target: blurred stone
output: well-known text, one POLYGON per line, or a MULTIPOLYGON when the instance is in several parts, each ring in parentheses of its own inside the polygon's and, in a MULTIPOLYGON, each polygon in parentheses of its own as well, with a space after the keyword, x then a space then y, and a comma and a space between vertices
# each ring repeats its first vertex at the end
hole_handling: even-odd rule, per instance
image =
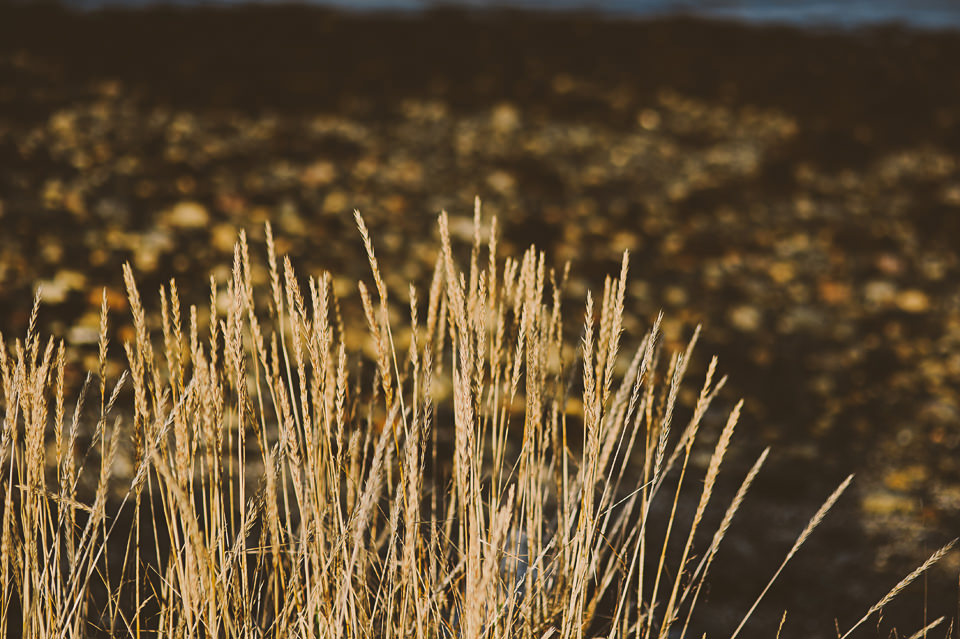
POLYGON ((664 299, 668 305, 676 307, 682 306, 687 303, 688 299, 687 291, 683 288, 678 286, 668 286, 664 291, 664 299))
POLYGON ((225 254, 232 254, 235 244, 238 240, 238 233, 234 225, 227 223, 221 223, 213 226, 211 230, 210 239, 211 245, 218 251, 225 254))
POLYGON ((818 294, 821 300, 830 305, 836 305, 843 304, 849 301, 851 296, 849 285, 843 282, 828 280, 820 282, 818 286, 818 294))
POLYGON ((246 208, 247 202, 243 197, 231 192, 219 192, 216 197, 216 208, 232 217, 238 217, 242 215, 246 212, 246 208))
POLYGON ((337 190, 329 192, 324 199, 322 206, 323 212, 327 214, 340 214, 346 211, 348 207, 348 201, 347 196, 344 192, 337 190))
POLYGON ((380 169, 380 163, 377 157, 373 155, 369 155, 359 159, 354 166, 352 172, 354 177, 359 180, 367 180, 373 177, 380 169))
POLYGON ((562 95, 569 93, 576 88, 576 81, 572 76, 567 73, 558 73, 552 80, 552 88, 555 93, 562 95))
MULTIPOLYGON (((113 462, 110 471, 112 477, 123 480, 128 480, 133 477, 135 469, 133 459, 129 451, 125 448, 121 447, 117 455, 113 458, 113 462)), ((122 499, 126 497, 121 483, 116 497, 122 499)))
POLYGON ((898 257, 889 253, 882 253, 876 258, 875 263, 877 268, 884 273, 888 275, 896 275, 902 272, 903 268, 903 261, 898 257))
POLYGON ((634 232, 627 230, 621 230, 613 233, 609 241, 610 250, 613 255, 621 255, 626 250, 631 251, 631 254, 635 253, 640 247, 639 239, 634 232))
POLYGON ((756 307, 747 305, 743 305, 735 307, 729 311, 728 318, 731 324, 738 329, 745 332, 751 332, 758 329, 762 320, 761 312, 756 307))
POLYGON ((329 184, 335 180, 337 176, 336 168, 332 162, 324 160, 320 160, 306 167, 301 174, 301 181, 305 186, 313 188, 329 184))
POLYGON ((58 304, 65 301, 70 292, 75 291, 80 291, 86 287, 87 279, 83 273, 78 271, 67 269, 60 269, 52 279, 40 281, 41 295, 44 302, 52 304, 58 304))
POLYGON ((867 303, 874 306, 885 307, 893 304, 897 296, 897 291, 895 286, 891 282, 880 280, 875 280, 867 283, 864 287, 864 296, 867 303))
POLYGON ((67 334, 67 341, 72 344, 78 345, 95 344, 99 342, 99 326, 78 325, 70 328, 67 334))
POLYGON ((149 272, 156 270, 160 256, 173 250, 175 246, 174 241, 169 231, 162 229, 154 229, 139 236, 135 246, 134 257, 134 264, 138 270, 149 272))
POLYGON ((408 99, 401 103, 400 110, 407 119, 431 122, 441 121, 448 116, 448 110, 446 104, 437 100, 420 100, 408 99))
POLYGON ((687 197, 690 191, 690 183, 680 180, 676 180, 667 185, 667 194, 669 199, 674 202, 680 201, 687 197))
POLYGON ((791 262, 776 262, 770 266, 769 271, 771 279, 778 284, 783 284, 790 281, 794 278, 794 268, 791 262))
POLYGON ((510 133, 517 129, 520 125, 520 115, 516 107, 510 103, 501 103, 494 107, 491 113, 490 120, 491 125, 494 130, 499 133, 510 133))
POLYGON ((82 218, 86 216, 87 212, 87 207, 86 200, 82 191, 78 188, 70 188, 66 191, 63 203, 64 208, 77 218, 82 218))
POLYGON ((148 179, 141 179, 136 184, 134 188, 134 192, 136 196, 142 199, 146 199, 153 196, 157 189, 156 183, 148 179))
POLYGON ((960 206, 960 184, 953 183, 944 187, 941 193, 941 198, 944 203, 954 206, 960 206))
POLYGON ((960 485, 955 485, 951 486, 940 486, 935 492, 935 501, 940 508, 951 511, 960 512, 960 485))
POLYGON ((496 170, 487 176, 487 183, 492 189, 501 194, 506 195, 511 194, 514 190, 516 183, 515 178, 508 172, 500 170, 496 170))
POLYGON ((88 305, 96 308, 98 314, 102 303, 102 297, 105 291, 107 302, 108 311, 125 311, 128 306, 128 300, 124 291, 109 287, 104 288, 96 288, 90 289, 87 295, 87 301, 88 305))
POLYGON ((920 486, 927 478, 929 473, 925 467, 921 465, 914 465, 906 467, 892 470, 885 475, 884 480, 884 485, 891 490, 900 491, 907 491, 912 490, 920 486))
POLYGON ((194 201, 185 201, 177 204, 165 214, 164 221, 168 224, 176 228, 189 229, 198 229, 206 226, 209 222, 209 214, 204 206, 194 201))
POLYGON ((921 313, 927 311, 930 305, 929 299, 925 293, 916 289, 909 289, 899 293, 896 298, 896 306, 907 313, 921 313))
POLYGON ((921 262, 921 269, 925 278, 932 281, 939 281, 944 279, 949 267, 946 261, 935 256, 926 256, 921 262))
POLYGON ((405 212, 408 208, 408 203, 406 198, 402 195, 398 194, 394 194, 385 198, 382 203, 384 209, 393 215, 399 215, 405 212))
POLYGON ((671 316, 666 316, 663 320, 661 326, 661 334, 663 338, 665 346, 668 350, 681 350, 685 348, 688 338, 685 332, 688 328, 681 321, 669 318, 671 316))
POLYGON ((387 176, 390 181, 398 183, 408 187, 415 187, 420 185, 423 179, 423 167, 421 163, 415 160, 407 158, 392 163, 388 165, 387 176))
POLYGON ((278 224, 281 232, 292 237, 304 237, 307 233, 307 227, 304 219, 292 201, 287 200, 281 203, 278 224))
POLYGON ((45 207, 51 209, 61 206, 64 196, 64 186, 61 180, 54 178, 46 181, 43 187, 42 196, 41 196, 45 207))
POLYGON ((637 115, 637 121, 641 128, 648 131, 653 131, 659 128, 661 120, 659 113, 656 110, 647 108, 649 109, 644 109, 637 115))
POLYGON ((861 506, 865 514, 873 516, 887 516, 917 512, 918 504, 916 499, 905 495, 883 490, 876 490, 865 495, 861 501, 861 506))
POLYGON ((196 180, 193 176, 187 175, 179 176, 175 183, 178 191, 183 195, 191 195, 195 190, 197 185, 196 180))
POLYGON ((55 280, 47 279, 49 280, 41 280, 38 284, 41 300, 46 304, 51 304, 55 305, 64 302, 70 289, 55 280))
MULTIPOLYGON (((472 243, 476 232, 472 216, 469 218, 462 216, 454 216, 448 219, 448 226, 451 237, 458 239, 465 243, 472 243)), ((481 242, 484 242, 485 232, 488 238, 490 230, 481 225, 480 230, 481 242)))
POLYGON ((47 236, 42 239, 40 253, 45 261, 50 264, 59 264, 62 260, 64 251, 62 242, 54 236, 47 236))

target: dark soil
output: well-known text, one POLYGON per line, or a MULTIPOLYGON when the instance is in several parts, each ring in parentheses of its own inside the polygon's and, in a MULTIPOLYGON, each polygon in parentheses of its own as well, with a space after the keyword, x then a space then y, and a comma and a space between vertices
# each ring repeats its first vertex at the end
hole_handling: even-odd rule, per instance
MULTIPOLYGON (((789 611, 784 637, 832 636, 835 617, 844 629, 960 527, 960 34, 881 29, 835 33, 680 20, 613 22, 595 16, 441 11, 420 16, 349 16, 307 8, 70 13, 56 9, 0 7, 0 327, 7 339, 24 334, 36 283, 43 282, 42 329, 67 336, 79 361, 91 354, 101 287, 109 287, 117 341, 128 334, 119 265, 131 260, 146 298, 173 275, 187 303, 207 304, 207 273, 225 274, 237 229, 245 228, 259 251, 266 219, 303 272, 330 269, 348 310, 368 266, 350 212, 358 207, 369 223, 395 299, 406 300, 406 281, 426 281, 436 247, 435 218, 442 207, 455 216, 454 233, 466 239, 474 194, 499 218, 507 250, 536 242, 556 265, 573 260, 568 323, 576 336, 584 291, 618 269, 620 251, 632 251, 628 347, 664 308, 666 342, 677 347, 701 321, 705 334, 696 367, 701 372, 714 352, 731 380, 723 401, 747 400, 727 487, 730 491, 764 445, 775 446, 770 462, 719 560, 702 627, 713 636, 729 633, 821 501, 851 471, 859 478, 763 605, 751 636, 773 637, 783 608, 789 611)), ((886 613, 880 636, 894 624, 909 635, 924 624, 924 614, 957 616, 957 552, 886 613)))

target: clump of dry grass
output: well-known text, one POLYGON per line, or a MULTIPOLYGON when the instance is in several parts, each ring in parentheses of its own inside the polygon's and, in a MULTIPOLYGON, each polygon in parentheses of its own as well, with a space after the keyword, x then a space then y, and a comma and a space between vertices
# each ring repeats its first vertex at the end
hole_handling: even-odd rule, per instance
MULTIPOLYGON (((745 476, 715 531, 700 530, 740 413, 740 403, 729 414, 702 474, 690 461, 705 415, 724 384, 712 359, 689 421, 676 424, 675 409, 698 333, 681 353, 665 355, 658 341, 659 318, 632 353, 625 373, 618 375, 629 256, 596 298, 588 294, 580 348, 564 343, 563 274, 547 268, 544 255, 531 248, 518 258, 497 259, 496 220, 483 247, 478 203, 468 265, 459 267, 444 214, 439 221, 442 244, 428 292, 409 290, 409 318, 401 341, 369 233, 360 215, 355 216, 371 265, 373 287, 358 286, 374 352, 373 372, 364 376, 347 355, 344 326, 328 273, 300 281, 288 259, 279 260, 268 225, 269 304, 258 304, 245 235, 236 246, 226 314, 217 314, 222 285, 210 280, 210 319, 202 329, 197 307, 182 310, 175 282, 160 290, 160 334, 152 334, 132 270, 123 269, 136 335, 124 348, 130 371, 114 383, 107 380, 107 302, 101 310, 100 369, 89 376, 70 419, 65 416, 63 343, 38 338, 33 317, 25 339, 0 348, 4 411, 0 456, 3 513, 0 534, 0 634, 39 637, 78 637, 98 634, 176 637, 559 637, 684 637, 723 537, 767 457, 765 450, 745 476), (110 474, 123 436, 133 443, 135 473, 119 497, 110 474), (697 500, 692 521, 677 515, 684 494, 697 500), (93 434, 80 437, 83 422, 92 412, 93 434), (118 407, 126 388, 131 406, 118 407)), ((850 483, 847 478, 816 513, 774 574, 775 578, 850 483)), ((869 617, 941 555, 941 550, 867 613, 869 617)), ((739 635, 766 589, 732 635, 739 635)))

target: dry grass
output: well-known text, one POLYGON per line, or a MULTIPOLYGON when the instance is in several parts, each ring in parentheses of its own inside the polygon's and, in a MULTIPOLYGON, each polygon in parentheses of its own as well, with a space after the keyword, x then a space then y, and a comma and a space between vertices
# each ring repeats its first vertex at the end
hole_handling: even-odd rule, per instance
MULTIPOLYGON (((764 452, 746 475, 715 531, 701 530, 741 408, 737 403, 719 434, 704 472, 690 461, 705 415, 724 384, 711 361, 689 422, 675 423, 675 407, 698 334, 681 354, 664 355, 658 341, 659 318, 622 370, 621 338, 628 258, 596 299, 588 295, 580 349, 564 343, 562 289, 567 273, 554 273, 533 248, 518 258, 497 259, 495 219, 483 247, 478 203, 468 266, 459 266, 444 214, 439 221, 442 244, 429 292, 409 291, 409 324, 391 325, 391 303, 366 225, 356 217, 372 270, 373 289, 360 282, 359 291, 376 356, 366 369, 348 357, 344 326, 328 273, 300 282, 288 259, 279 260, 267 226, 268 304, 253 287, 247 239, 237 243, 226 314, 217 315, 222 286, 210 281, 210 320, 201 327, 198 308, 181 309, 175 282, 160 290, 160 332, 153 334, 130 267, 124 270, 136 338, 124 347, 130 371, 117 381, 104 379, 108 354, 106 301, 102 310, 99 370, 90 375, 70 419, 65 412, 63 343, 40 340, 32 321, 25 339, 0 348, 4 408, 0 460, 4 504, 0 540, 0 633, 33 637, 76 637, 101 634, 141 637, 553 637, 684 638, 724 535, 768 455, 764 452), (134 476, 118 497, 111 471, 124 437, 133 443, 134 476), (677 513, 684 494, 697 503, 690 522, 677 513)), ((774 574, 774 580, 850 482, 849 478, 825 501, 774 574)), ((943 553, 939 552, 868 612, 871 616, 943 553)), ((735 632, 740 633, 766 589, 735 632)))

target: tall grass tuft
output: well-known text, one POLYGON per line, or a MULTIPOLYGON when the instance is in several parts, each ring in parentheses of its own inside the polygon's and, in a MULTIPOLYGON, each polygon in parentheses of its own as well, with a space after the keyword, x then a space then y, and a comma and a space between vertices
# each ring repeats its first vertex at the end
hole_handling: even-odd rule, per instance
MULTIPOLYGON (((561 307, 568 271, 554 272, 535 248, 500 261, 495 220, 484 230, 477 203, 473 244, 463 266, 443 213, 439 219, 441 243, 429 290, 409 289, 407 301, 390 299, 368 230, 359 212, 355 219, 368 256, 372 283, 357 286, 374 357, 355 359, 347 352, 347 330, 327 272, 301 281, 287 258, 278 256, 269 224, 266 231, 269 290, 255 289, 246 235, 240 234, 229 282, 210 281, 210 309, 182 308, 175 281, 160 289, 158 318, 147 313, 130 266, 123 270, 134 326, 133 340, 122 345, 129 369, 117 380, 106 379, 109 348, 106 297, 101 312, 98 370, 89 374, 71 412, 65 404, 65 345, 36 334, 36 304, 25 339, 0 343, 3 423, 0 456, 3 507, 0 525, 0 632, 1 636, 266 637, 355 638, 684 638, 728 528, 768 457, 763 451, 728 504, 716 504, 715 489, 742 407, 736 403, 718 434, 704 469, 691 462, 708 413, 725 381, 711 360, 690 417, 678 422, 677 402, 699 332, 681 353, 665 353, 658 337, 660 319, 626 352, 623 324, 629 257, 596 295, 587 294, 581 344, 565 344, 566 322, 581 315, 561 307), (125 447, 132 447, 133 478, 124 483, 110 474, 125 447), (702 530, 708 508, 724 511, 716 530, 702 530), (397 323, 390 314, 406 305, 410 320, 397 323), (692 517, 680 516, 682 503, 695 503, 692 517)), ((846 480, 829 496, 776 570, 774 580, 850 483, 846 480)), ((939 552, 867 613, 871 615, 944 553, 939 552)), ((763 590, 732 635, 740 633, 768 589, 763 590)))

